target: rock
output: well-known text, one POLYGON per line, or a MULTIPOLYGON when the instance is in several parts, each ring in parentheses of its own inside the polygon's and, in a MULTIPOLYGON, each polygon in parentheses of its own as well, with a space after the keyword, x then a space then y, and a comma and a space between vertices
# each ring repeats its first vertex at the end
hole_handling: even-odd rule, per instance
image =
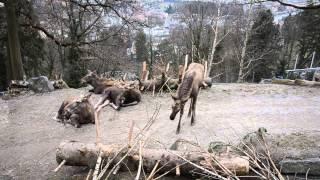
POLYGON ((190 141, 183 139, 179 138, 181 139, 178 139, 173 143, 169 149, 172 150, 181 151, 185 151, 189 152, 194 151, 199 151, 199 149, 200 149, 198 144, 192 141, 190 141))
POLYGON ((38 76, 40 77, 35 77, 31 78, 28 80, 29 84, 29 88, 36 93, 39 93, 50 92, 54 90, 53 84, 50 82, 46 76, 38 76))
POLYGON ((287 159, 280 161, 281 171, 282 173, 287 174, 306 174, 308 171, 308 174, 313 175, 320 175, 320 158, 309 158, 300 160, 287 159))
POLYGON ((261 79, 260 84, 271 84, 272 83, 272 79, 261 79))
MULTIPOLYGON (((265 128, 259 128, 259 130, 255 132, 249 134, 244 137, 238 147, 247 153, 247 154, 252 155, 252 150, 254 150, 255 154, 262 154, 266 155, 269 150, 271 158, 278 168, 283 171, 283 167, 287 168, 286 173, 294 173, 293 170, 299 169, 299 173, 307 174, 306 173, 309 168, 299 168, 308 165, 310 169, 317 165, 320 168, 320 161, 319 159, 320 155, 319 147, 320 148, 320 131, 309 131, 296 133, 286 134, 280 134, 274 135, 268 134, 265 128), (314 160, 318 159, 317 161, 314 160)), ((313 173, 316 171, 309 171, 308 173, 311 175, 320 175, 320 173, 315 174, 313 173)), ((318 171, 320 172, 319 168, 318 171)))
POLYGON ((223 142, 219 141, 213 141, 215 142, 211 142, 209 143, 208 152, 211 153, 220 153, 218 154, 224 153, 228 151, 228 145, 223 142))

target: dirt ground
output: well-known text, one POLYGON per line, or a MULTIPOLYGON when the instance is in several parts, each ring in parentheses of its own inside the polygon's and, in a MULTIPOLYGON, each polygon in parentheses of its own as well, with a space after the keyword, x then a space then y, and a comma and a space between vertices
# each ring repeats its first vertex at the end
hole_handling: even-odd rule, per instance
MULTIPOLYGON (((189 104, 186 105, 185 115, 182 121, 181 133, 176 136, 177 119, 173 121, 169 120, 172 101, 169 94, 154 97, 144 94, 141 103, 136 106, 127 107, 116 113, 111 107, 104 108, 101 114, 103 142, 108 143, 127 143, 129 125, 131 120, 135 121, 136 126, 142 128, 154 112, 156 106, 160 106, 160 112, 149 132, 151 137, 155 138, 162 142, 165 146, 170 147, 176 139, 181 138, 197 142, 206 148, 210 141, 225 141, 234 143, 246 133, 255 131, 260 127, 266 127, 268 132, 276 134, 303 131, 317 131, 320 127, 320 113, 319 109, 320 103, 320 90, 316 88, 263 84, 214 84, 210 90, 201 90, 197 106, 197 118, 195 126, 190 126, 190 121, 187 116, 189 104)), ((85 125, 78 129, 69 125, 65 126, 52 119, 64 98, 86 93, 87 89, 66 89, 43 94, 30 94, 14 98, 10 100, 0 100, 0 179, 80 179, 84 176, 77 175, 87 173, 87 168, 64 167, 57 173, 51 172, 57 165, 55 158, 55 151, 60 142, 64 140, 76 140, 89 143, 95 141, 95 126, 91 124, 85 125)), ((93 98, 97 102, 98 97, 96 94, 93 98)))

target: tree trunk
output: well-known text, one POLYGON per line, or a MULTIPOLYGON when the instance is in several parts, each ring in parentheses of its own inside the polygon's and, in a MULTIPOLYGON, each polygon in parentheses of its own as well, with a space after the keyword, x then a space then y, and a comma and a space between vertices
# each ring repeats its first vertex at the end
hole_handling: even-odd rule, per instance
POLYGON ((18 27, 16 14, 15 9, 17 4, 16 0, 7 0, 9 1, 5 1, 5 6, 7 19, 8 33, 8 53, 9 51, 8 57, 8 61, 9 61, 7 69, 8 74, 11 74, 7 77, 11 80, 23 80, 23 76, 24 74, 21 56, 20 47, 20 43, 18 35, 18 27))
MULTIPOLYGON (((142 152, 144 171, 151 172, 157 162, 159 162, 159 167, 165 166, 158 171, 161 172, 173 171, 178 165, 182 175, 192 174, 197 169, 202 171, 190 163, 186 163, 185 159, 199 166, 209 168, 211 165, 215 168, 220 169, 217 164, 218 163, 213 162, 208 153, 192 152, 185 152, 172 150, 156 149, 147 149, 143 148, 142 152)), ((94 144, 86 144, 78 142, 70 141, 61 143, 58 148, 56 154, 56 159, 59 164, 64 160, 66 160, 66 165, 77 166, 89 166, 89 168, 94 168, 99 154, 99 148, 94 144)), ((232 172, 234 172, 238 175, 244 175, 249 173, 249 162, 247 157, 231 155, 212 155, 220 164, 232 172)), ((132 167, 135 171, 139 162, 139 152, 138 148, 129 152, 126 160, 128 167, 132 167)), ((102 152, 102 158, 107 158, 114 155, 119 151, 120 147, 116 145, 101 145, 100 148, 102 152)), ((130 149, 126 149, 120 154, 125 154, 130 149)), ((117 159, 112 163, 117 163, 122 156, 117 159)))

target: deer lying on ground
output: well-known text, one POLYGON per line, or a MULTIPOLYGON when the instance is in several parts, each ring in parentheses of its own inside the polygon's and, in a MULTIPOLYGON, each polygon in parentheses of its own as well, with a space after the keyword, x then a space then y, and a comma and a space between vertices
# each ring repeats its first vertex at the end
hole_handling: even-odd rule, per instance
POLYGON ((121 107, 124 107, 138 104, 141 100, 141 94, 138 90, 132 89, 126 89, 115 87, 110 87, 106 89, 105 89, 99 101, 95 106, 95 109, 98 111, 102 108, 107 105, 111 105, 115 110, 120 110, 121 107))
POLYGON ((115 81, 110 79, 100 78, 96 72, 88 70, 88 74, 81 79, 82 84, 83 83, 87 83, 94 87, 93 88, 93 89, 88 92, 94 92, 96 94, 100 94, 108 87, 110 87, 114 85, 115 83, 115 81))
POLYGON ((81 124, 93 123, 94 125, 95 121, 95 117, 94 115, 95 111, 94 108, 89 99, 92 94, 92 93, 80 98, 71 98, 64 100, 59 109, 58 112, 56 119, 60 120, 61 121, 65 124, 66 121, 70 120, 70 124, 71 124, 77 128, 81 127, 81 124))
POLYGON ((148 80, 140 80, 138 77, 137 79, 139 82, 139 90, 144 91, 153 91, 154 88, 155 91, 159 91, 162 86, 163 86, 166 81, 167 78, 164 72, 161 75, 161 76, 154 78, 156 79, 148 80))
POLYGON ((99 94, 103 93, 106 88, 110 87, 115 86, 119 88, 127 89, 131 89, 138 88, 139 84, 137 81, 126 81, 122 80, 108 79, 100 77, 99 76, 95 71, 92 71, 88 70, 88 74, 81 79, 82 84, 83 83, 87 83, 94 87, 93 88, 93 89, 88 92, 94 92, 95 94, 99 94))
POLYGON ((188 116, 189 118, 191 115, 191 124, 192 126, 195 122, 196 113, 195 112, 197 99, 200 87, 204 86, 203 85, 204 77, 204 66, 201 64, 195 63, 191 63, 189 66, 187 71, 186 71, 183 79, 177 90, 177 91, 176 95, 172 95, 172 97, 174 101, 174 103, 172 107, 172 112, 169 119, 174 120, 176 115, 180 110, 180 116, 176 132, 178 134, 180 131, 180 126, 182 115, 183 117, 185 103, 190 99, 191 99, 191 101, 188 116))

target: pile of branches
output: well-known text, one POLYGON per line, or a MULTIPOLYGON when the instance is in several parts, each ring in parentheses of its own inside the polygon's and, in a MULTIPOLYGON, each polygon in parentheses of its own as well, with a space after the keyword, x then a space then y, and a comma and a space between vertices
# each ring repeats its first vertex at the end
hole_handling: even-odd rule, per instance
POLYGON ((151 137, 148 131, 157 118, 161 106, 157 104, 155 111, 143 128, 137 128, 131 120, 128 136, 128 143, 124 145, 113 144, 109 145, 102 144, 99 131, 99 120, 96 122, 97 126, 97 138, 95 144, 86 144, 74 141, 70 141, 61 143, 57 150, 56 158, 59 165, 55 171, 58 171, 63 165, 82 166, 88 166, 90 169, 86 179, 107 179, 117 174, 121 170, 128 170, 132 179, 160 179, 169 174, 175 174, 176 176, 185 175, 215 179, 221 179, 225 180, 234 179, 238 180, 243 177, 249 177, 263 179, 269 179, 280 180, 284 179, 280 172, 271 158, 267 145, 262 138, 261 142, 266 148, 265 154, 257 150, 247 142, 243 141, 240 146, 227 145, 225 151, 218 151, 212 146, 207 150, 196 143, 186 142, 195 147, 196 150, 190 151, 185 151, 168 149, 164 144, 155 138, 151 137), (160 145, 161 149, 152 149, 148 148, 148 143, 160 145), (138 132, 133 134, 134 130, 138 132))

